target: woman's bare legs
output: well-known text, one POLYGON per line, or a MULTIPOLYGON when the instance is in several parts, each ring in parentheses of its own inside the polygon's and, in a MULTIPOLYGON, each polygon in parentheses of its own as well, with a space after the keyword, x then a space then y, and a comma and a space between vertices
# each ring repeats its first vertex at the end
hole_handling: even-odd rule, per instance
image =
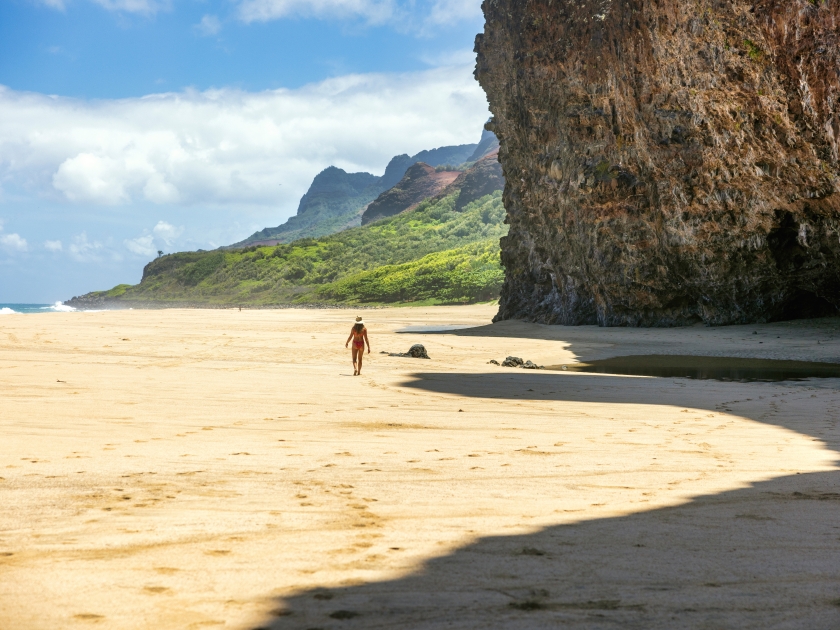
POLYGON ((362 362, 364 351, 364 347, 358 350, 357 361, 357 374, 360 375, 361 373, 362 366, 362 362))
POLYGON ((357 360, 357 355, 359 355, 360 354, 358 349, 354 346, 352 349, 352 356, 354 371, 354 376, 358 374, 358 370, 356 366, 357 360))

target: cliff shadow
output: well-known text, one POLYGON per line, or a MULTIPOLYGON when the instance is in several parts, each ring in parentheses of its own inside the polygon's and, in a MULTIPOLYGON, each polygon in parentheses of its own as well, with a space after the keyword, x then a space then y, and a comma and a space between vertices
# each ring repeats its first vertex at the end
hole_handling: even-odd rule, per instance
MULTIPOLYGON (((409 327, 396 332, 403 334, 421 334, 436 338, 447 336, 466 338, 473 337, 499 340, 497 356, 487 358, 503 359, 505 354, 512 353, 528 360, 527 351, 517 344, 517 340, 557 342, 574 355, 576 360, 585 362, 601 360, 618 356, 641 355, 725 356, 758 359, 792 359, 805 361, 840 363, 840 317, 820 317, 755 324, 745 324, 722 326, 707 326, 700 324, 678 327, 658 328, 545 325, 517 320, 507 320, 479 326, 442 326, 436 330, 433 326, 409 327)), ((544 359, 544 365, 566 362, 558 359, 544 359)))
MULTIPOLYGON (((546 527, 525 535, 484 537, 445 556, 428 559, 419 570, 405 577, 344 588, 311 589, 277 602, 276 616, 258 626, 271 629, 472 628, 627 628, 645 630, 656 628, 840 628, 840 471, 825 472, 793 473, 728 491, 700 496, 678 506, 546 527)), ((670 405, 723 412, 807 434, 837 453, 840 448, 837 415, 840 405, 840 383, 836 380, 796 383, 732 383, 635 378, 506 370, 492 373, 457 374, 419 373, 400 385, 418 391, 487 399, 670 405), (780 405, 780 401, 814 397, 820 397, 825 414, 804 413, 797 404, 780 405)))

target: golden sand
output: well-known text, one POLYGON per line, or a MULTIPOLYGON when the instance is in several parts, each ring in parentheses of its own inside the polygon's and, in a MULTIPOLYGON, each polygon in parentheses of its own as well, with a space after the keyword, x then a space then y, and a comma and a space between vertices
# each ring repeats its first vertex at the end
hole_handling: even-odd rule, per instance
POLYGON ((840 385, 836 379, 774 383, 733 383, 520 370, 487 364, 511 354, 550 366, 625 354, 696 354, 825 361, 839 360, 838 320, 741 327, 654 330, 549 327, 515 322, 488 325, 495 306, 469 306, 365 311, 373 353, 366 356, 362 377, 354 377, 345 343, 355 312, 338 310, 205 310, 123 311, 2 316, 0 328, 0 629, 31 630, 66 628, 193 628, 556 627, 600 627, 607 622, 642 627, 834 627, 840 616, 840 530, 837 464, 840 385), (458 325, 478 326, 445 334, 399 333, 408 326, 458 325), (431 360, 387 356, 379 352, 405 352, 412 343, 424 343, 431 360))

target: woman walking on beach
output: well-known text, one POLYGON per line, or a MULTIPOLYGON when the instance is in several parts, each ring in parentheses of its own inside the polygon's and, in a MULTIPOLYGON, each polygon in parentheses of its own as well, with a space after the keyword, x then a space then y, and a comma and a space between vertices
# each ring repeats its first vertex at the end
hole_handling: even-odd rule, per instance
POLYGON ((353 341, 352 353, 352 357, 354 369, 354 375, 360 375, 361 371, 365 342, 367 345, 367 352, 370 353, 370 346, 367 334, 367 330, 361 316, 357 316, 344 348, 347 348, 351 340, 353 341))

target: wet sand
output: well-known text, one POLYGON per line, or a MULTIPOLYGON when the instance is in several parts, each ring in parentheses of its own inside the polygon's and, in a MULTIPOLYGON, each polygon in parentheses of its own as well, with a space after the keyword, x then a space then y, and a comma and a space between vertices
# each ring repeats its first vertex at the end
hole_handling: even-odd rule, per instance
POLYGON ((354 377, 345 343, 354 314, 345 310, 226 311, 170 310, 2 316, 0 327, 0 629, 73 628, 397 628, 679 627, 840 628, 840 479, 838 473, 840 381, 832 379, 769 383, 743 383, 520 370, 487 365, 512 354, 547 366, 599 360, 619 355, 670 354, 840 362, 840 319, 721 328, 615 329, 548 327, 515 322, 488 325, 494 306, 366 310, 372 346, 361 377, 354 377), (420 342, 432 360, 386 356, 420 342), (436 334, 412 327, 473 326, 436 334))

